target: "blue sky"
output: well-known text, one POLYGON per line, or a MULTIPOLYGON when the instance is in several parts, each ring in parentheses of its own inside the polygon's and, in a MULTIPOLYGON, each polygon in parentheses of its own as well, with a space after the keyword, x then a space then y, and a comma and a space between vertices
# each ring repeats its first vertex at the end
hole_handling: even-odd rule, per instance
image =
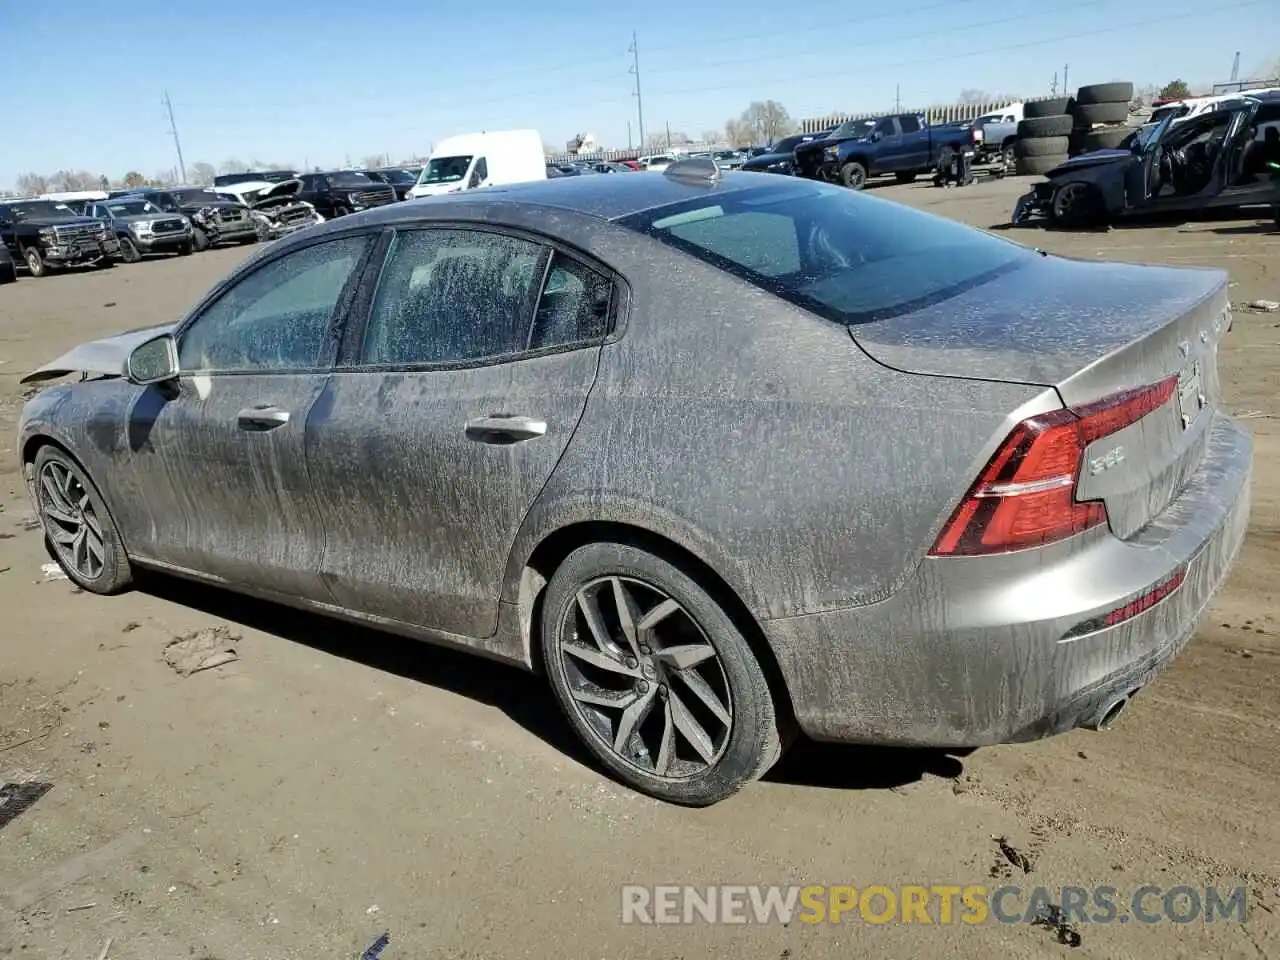
POLYGON ((751 100, 775 98, 797 118, 836 111, 891 109, 899 86, 903 108, 954 101, 962 87, 1021 95, 1048 93, 1053 74, 1069 63, 1071 85, 1120 79, 1159 84, 1179 76, 1193 84, 1226 80, 1238 49, 1243 75, 1280 57, 1278 0, 1039 0, 997 5, 985 0, 932 0, 874 6, 858 17, 859 5, 827 0, 781 3, 774 0, 626 3, 577 0, 519 0, 360 6, 348 0, 315 0, 286 4, 224 0, 211 4, 149 0, 114 6, 107 18, 97 0, 61 0, 57 3, 2 3, 0 30, 10 84, 0 162, 0 189, 23 172, 86 169, 116 177, 133 168, 149 176, 176 163, 161 91, 171 95, 187 164, 237 159, 331 166, 387 151, 393 159, 427 152, 432 142, 457 132, 535 126, 548 144, 560 145, 576 132, 590 131, 608 145, 627 146, 628 122, 639 140, 628 47, 637 32, 646 129, 670 127, 695 137, 741 112, 751 100))

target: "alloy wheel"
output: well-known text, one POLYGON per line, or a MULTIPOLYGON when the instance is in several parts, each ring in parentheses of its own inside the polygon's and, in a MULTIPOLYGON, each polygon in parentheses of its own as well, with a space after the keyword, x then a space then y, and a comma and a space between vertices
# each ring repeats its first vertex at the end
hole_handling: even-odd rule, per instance
POLYGON ((40 473, 40 501, 45 530, 61 561, 86 580, 96 580, 103 572, 106 556, 102 524, 87 490, 67 465, 52 459, 44 465, 40 473))
POLYGON ((733 727, 733 706, 728 680, 718 653, 689 612, 676 600, 652 585, 631 577, 611 576, 595 579, 580 588, 561 621, 557 639, 558 660, 575 710, 595 736, 623 761, 649 775, 669 780, 688 779, 714 766, 724 753, 733 727))

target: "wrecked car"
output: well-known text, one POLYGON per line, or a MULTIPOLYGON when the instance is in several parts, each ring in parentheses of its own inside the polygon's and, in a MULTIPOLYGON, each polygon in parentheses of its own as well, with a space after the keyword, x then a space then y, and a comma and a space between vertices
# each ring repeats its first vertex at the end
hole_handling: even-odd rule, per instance
POLYGON ((730 796, 776 763, 797 728, 817 740, 946 747, 1028 740, 1079 727, 1107 727, 1186 643, 1240 548, 1248 521, 1251 439, 1224 407, 1216 357, 1231 322, 1225 272, 1061 259, 875 196, 806 180, 718 170, 710 160, 685 160, 645 176, 576 176, 382 207, 321 225, 264 247, 201 297, 177 325, 80 346, 23 378, 38 383, 78 373, 99 379, 46 386, 24 405, 14 455, 53 556, 75 585, 97 595, 126 590, 136 569, 160 569, 522 666, 531 691, 547 683, 584 748, 625 784, 666 801, 703 806, 730 796))
POLYGON ((272 240, 325 221, 312 204, 296 198, 303 181, 297 178, 277 182, 257 181, 238 181, 215 188, 218 195, 249 209, 260 241, 272 240))
POLYGON ((198 252, 222 242, 253 243, 258 240, 256 225, 243 205, 223 198, 208 188, 198 187, 178 187, 173 189, 145 188, 131 191, 124 196, 148 199, 163 212, 181 214, 191 220, 193 248, 198 252))
POLYGON ((1280 188, 1269 175, 1266 163, 1280 161, 1280 92, 1234 97, 1209 111, 1181 120, 1173 113, 1166 114, 1159 123, 1135 136, 1128 149, 1098 150, 1076 156, 1048 172, 1045 179, 1017 201, 1011 219, 1015 225, 1041 218, 1067 228, 1093 226, 1131 215, 1190 211, 1212 208, 1280 203, 1280 188))

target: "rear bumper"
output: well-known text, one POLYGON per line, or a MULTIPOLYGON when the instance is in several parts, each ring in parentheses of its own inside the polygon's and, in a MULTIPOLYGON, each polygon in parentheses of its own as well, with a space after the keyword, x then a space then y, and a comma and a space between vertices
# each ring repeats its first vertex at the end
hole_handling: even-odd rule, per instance
POLYGON ((986 558, 928 558, 894 597, 861 607, 768 621, 762 625, 776 653, 801 727, 816 739, 912 746, 971 746, 1033 739, 1068 730, 1090 720, 1103 705, 1140 687, 1168 663, 1194 633, 1197 621, 1227 575, 1241 545, 1249 516, 1250 438, 1226 417, 1215 417, 1202 464, 1177 499, 1154 521, 1127 542, 1102 528, 1050 548, 986 558), (1181 570, 1186 574, 1180 587, 1148 610, 1115 626, 1068 638, 1073 628, 1131 602, 1181 570))

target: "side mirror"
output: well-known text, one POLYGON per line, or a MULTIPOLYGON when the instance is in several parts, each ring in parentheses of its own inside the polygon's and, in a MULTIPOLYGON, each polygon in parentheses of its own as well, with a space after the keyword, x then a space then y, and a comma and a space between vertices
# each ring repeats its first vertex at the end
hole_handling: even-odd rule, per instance
POLYGON ((125 374, 129 382, 139 385, 145 385, 165 382, 175 379, 178 375, 178 358, 176 342, 170 334, 163 334, 136 346, 127 358, 125 374))

